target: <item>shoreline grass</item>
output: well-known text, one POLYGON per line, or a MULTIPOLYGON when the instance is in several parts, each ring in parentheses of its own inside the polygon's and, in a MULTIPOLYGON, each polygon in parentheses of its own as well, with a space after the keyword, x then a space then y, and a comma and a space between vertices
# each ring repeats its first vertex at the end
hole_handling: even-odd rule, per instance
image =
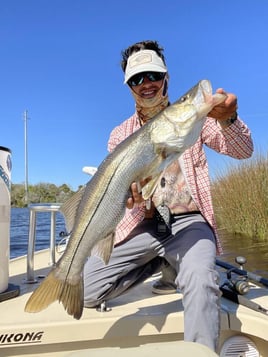
POLYGON ((214 209, 219 229, 223 229, 232 234, 241 234, 262 240, 267 240, 268 236, 268 154, 265 155, 258 153, 251 158, 235 164, 229 164, 225 173, 219 173, 212 185, 212 193, 214 209))

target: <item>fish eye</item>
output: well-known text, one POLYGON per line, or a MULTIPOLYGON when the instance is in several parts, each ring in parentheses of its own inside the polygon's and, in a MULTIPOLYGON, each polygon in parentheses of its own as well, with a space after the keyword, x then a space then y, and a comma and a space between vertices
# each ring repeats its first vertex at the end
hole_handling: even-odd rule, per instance
POLYGON ((185 95, 180 98, 180 102, 183 102, 190 98, 190 94, 187 94, 185 95))

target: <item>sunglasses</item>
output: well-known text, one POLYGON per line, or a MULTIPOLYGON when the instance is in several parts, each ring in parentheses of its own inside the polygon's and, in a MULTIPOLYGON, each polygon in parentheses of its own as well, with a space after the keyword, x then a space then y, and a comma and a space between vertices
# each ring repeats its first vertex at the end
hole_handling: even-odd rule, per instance
POLYGON ((166 73, 160 72, 143 72, 135 75, 128 80, 128 85, 132 87, 135 86, 141 85, 144 81, 145 77, 150 81, 153 82, 159 81, 163 79, 165 77, 166 73))

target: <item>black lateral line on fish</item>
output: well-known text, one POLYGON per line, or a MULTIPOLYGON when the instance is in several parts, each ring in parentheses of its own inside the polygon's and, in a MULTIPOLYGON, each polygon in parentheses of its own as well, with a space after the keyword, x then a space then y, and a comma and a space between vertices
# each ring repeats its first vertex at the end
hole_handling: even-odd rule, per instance
MULTIPOLYGON (((78 249, 86 231, 92 220, 92 219, 96 213, 96 212, 102 201, 102 198, 95 207, 95 209, 92 215, 91 214, 91 218, 85 228, 84 231, 79 240, 74 251, 76 253, 72 256, 74 257, 77 252, 78 249)), ((128 154, 129 153, 126 153, 117 166, 110 177, 110 178, 106 185, 106 190, 107 188, 113 179, 122 161, 128 154)), ((66 276, 64 280, 64 283, 66 283, 70 272, 71 266, 72 264, 69 264, 69 265, 66 276)), ((60 300, 64 291, 62 290, 60 294, 60 300)), ((91 253, 91 251, 94 246, 93 246, 90 251, 91 253)), ((71 260, 71 263, 72 263, 73 260, 71 260)), ((103 195, 102 196, 103 198, 103 195)))

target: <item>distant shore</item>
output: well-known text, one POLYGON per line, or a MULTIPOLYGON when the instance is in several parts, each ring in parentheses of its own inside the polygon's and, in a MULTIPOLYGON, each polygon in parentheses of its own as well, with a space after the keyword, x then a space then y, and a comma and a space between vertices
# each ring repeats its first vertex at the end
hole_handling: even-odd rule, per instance
POLYGON ((44 203, 57 202, 61 203, 71 196, 75 192, 66 184, 58 186, 54 184, 48 183, 40 183, 35 185, 29 185, 28 190, 28 202, 25 202, 25 189, 24 184, 12 184, 11 191, 11 207, 16 207, 21 208, 26 207, 29 203, 33 204, 38 203, 44 203))

